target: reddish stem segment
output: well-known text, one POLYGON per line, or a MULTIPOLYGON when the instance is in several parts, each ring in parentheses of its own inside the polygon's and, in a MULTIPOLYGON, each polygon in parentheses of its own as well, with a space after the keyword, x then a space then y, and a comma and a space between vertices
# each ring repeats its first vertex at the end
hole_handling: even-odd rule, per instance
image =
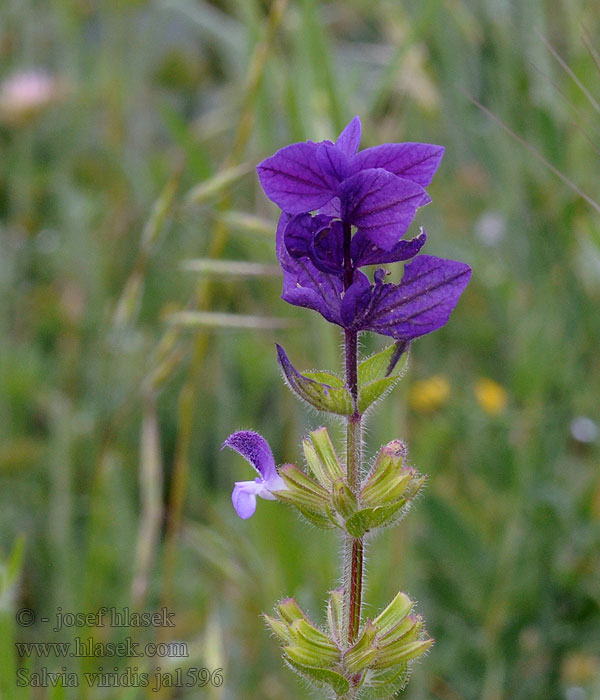
MULTIPOLYGON (((348 485, 356 496, 360 488, 360 474, 362 454, 362 437, 361 414, 356 410, 357 398, 357 340, 356 333, 350 334, 346 333, 346 380, 353 397, 356 411, 347 419, 347 441, 346 445, 347 457, 347 473, 348 485)), ((356 639, 360 626, 362 599, 363 569, 364 550, 362 538, 353 538, 347 534, 345 553, 345 597, 347 621, 348 641, 349 647, 356 639)))
MULTIPOLYGON (((354 411, 347 419, 346 465, 348 485, 356 496, 360 488, 360 475, 362 459, 362 416, 358 410, 358 335, 357 331, 345 330, 345 379, 353 399, 354 411)), ((353 538, 347 535, 345 550, 345 575, 344 596, 348 646, 352 645, 358 636, 361 617, 363 577, 364 547, 363 538, 353 538)), ((344 287, 345 291, 352 284, 354 271, 350 254, 351 236, 351 228, 349 224, 344 223, 344 287)))

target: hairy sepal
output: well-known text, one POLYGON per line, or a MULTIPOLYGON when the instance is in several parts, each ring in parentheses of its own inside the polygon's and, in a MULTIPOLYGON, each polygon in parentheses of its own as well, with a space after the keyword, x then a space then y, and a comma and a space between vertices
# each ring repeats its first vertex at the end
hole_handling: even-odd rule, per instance
POLYGON ((342 696, 349 691, 350 687, 349 681, 342 675, 334 671, 327 669, 317 668, 301 664, 291 658, 285 652, 283 657, 287 664, 294 670, 311 683, 319 687, 326 686, 330 686, 338 696, 342 696))

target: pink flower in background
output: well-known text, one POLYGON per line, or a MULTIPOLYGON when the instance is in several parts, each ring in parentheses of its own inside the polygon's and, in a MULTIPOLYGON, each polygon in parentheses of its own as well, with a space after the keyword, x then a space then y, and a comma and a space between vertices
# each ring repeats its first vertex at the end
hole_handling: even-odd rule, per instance
POLYGON ((65 93, 65 87, 62 81, 41 69, 30 69, 32 70, 17 71, 6 77, 0 84, 0 121, 13 125, 18 125, 29 121, 37 116, 47 108, 63 97, 65 93))

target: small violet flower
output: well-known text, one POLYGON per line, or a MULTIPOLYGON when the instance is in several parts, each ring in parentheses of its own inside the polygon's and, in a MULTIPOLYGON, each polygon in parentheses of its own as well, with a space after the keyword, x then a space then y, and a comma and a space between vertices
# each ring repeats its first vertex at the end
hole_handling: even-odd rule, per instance
POLYGON ((260 476, 251 481, 236 482, 232 495, 232 501, 235 509, 240 518, 247 519, 254 514, 256 507, 256 495, 268 500, 276 500, 271 492, 283 490, 287 488, 282 478, 278 475, 272 451, 264 438, 254 431, 238 431, 227 437, 221 448, 228 447, 236 451, 246 459, 256 470, 260 476))

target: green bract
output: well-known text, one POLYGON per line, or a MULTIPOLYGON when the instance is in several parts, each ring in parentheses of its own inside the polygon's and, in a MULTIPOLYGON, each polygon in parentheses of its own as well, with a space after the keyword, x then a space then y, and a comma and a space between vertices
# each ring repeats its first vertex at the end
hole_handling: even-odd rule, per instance
POLYGON ((363 481, 358 496, 354 494, 334 449, 326 428, 321 427, 311 433, 303 442, 304 455, 311 475, 307 474, 294 465, 285 465, 278 471, 286 486, 286 490, 272 492, 277 498, 296 507, 305 518, 318 527, 325 529, 333 527, 341 528, 354 538, 361 537, 369 531, 395 523, 406 514, 412 500, 418 493, 425 479, 411 467, 404 466, 405 446, 401 441, 393 441, 381 449, 370 471, 363 481))
POLYGON ((318 410, 339 415, 351 415, 353 411, 353 404, 351 395, 341 379, 331 372, 309 372, 301 373, 295 369, 282 348, 277 344, 279 363, 284 377, 288 385, 297 396, 318 410))
POLYGON ((369 408, 386 394, 401 378, 405 372, 408 360, 408 350, 406 346, 400 346, 394 343, 358 364, 358 410, 362 413, 366 412, 369 408))
POLYGON ((321 629, 311 621, 299 607, 294 599, 287 598, 277 606, 276 616, 264 615, 265 622, 281 643, 284 657, 289 666, 314 685, 328 687, 341 697, 350 689, 348 678, 352 676, 356 685, 367 693, 365 697, 390 697, 384 693, 401 688, 408 678, 410 671, 410 662, 422 655, 432 646, 433 640, 424 633, 421 618, 410 615, 415 605, 404 593, 399 593, 389 605, 373 620, 367 619, 361 628, 355 642, 349 647, 343 643, 343 625, 342 590, 333 590, 330 595, 327 611, 327 630, 321 629))

